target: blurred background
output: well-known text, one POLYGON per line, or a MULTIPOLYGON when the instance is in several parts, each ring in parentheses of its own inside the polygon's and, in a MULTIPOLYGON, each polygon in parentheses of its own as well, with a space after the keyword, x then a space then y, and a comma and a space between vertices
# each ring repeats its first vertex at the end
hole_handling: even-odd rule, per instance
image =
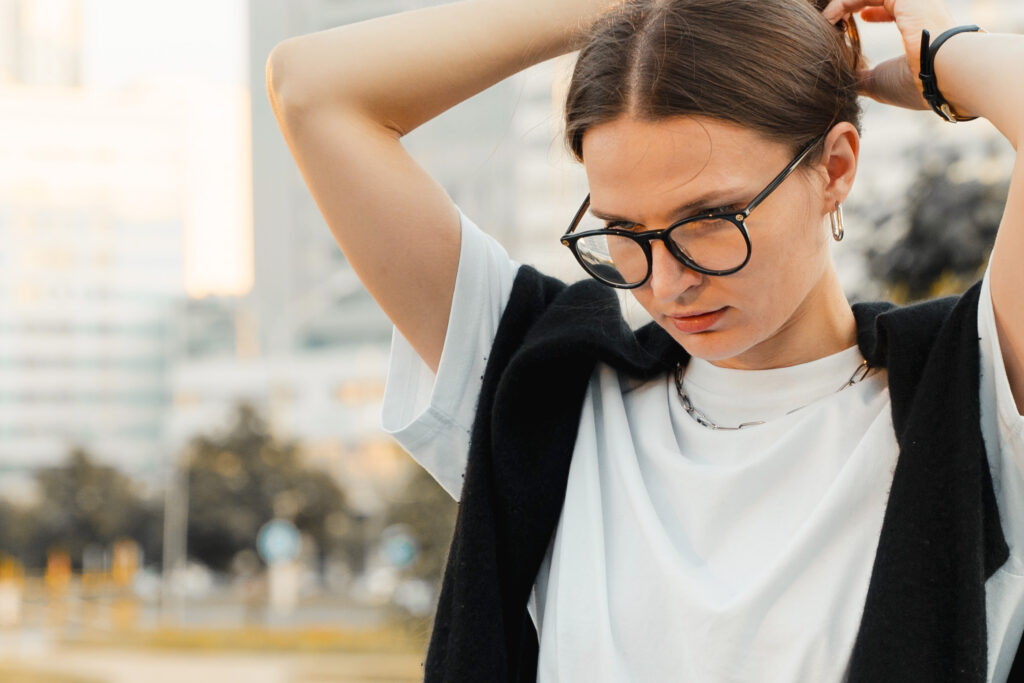
MULTIPOLYGON (((288 37, 437 3, 424 0, 0 0, 0 679, 34 681, 234 680, 263 681, 417 681, 456 511, 456 503, 378 428, 392 327, 348 268, 299 175, 268 106, 264 66, 272 46, 288 37)), ((912 300, 960 292, 982 277, 1007 193, 1014 151, 985 120, 950 126, 930 112, 907 112, 867 101, 857 184, 845 207, 847 237, 832 250, 850 300, 912 300)), ((560 139, 561 105, 574 56, 569 54, 508 79, 408 135, 403 142, 470 218, 504 244, 514 258, 571 281, 582 273, 558 240, 587 191, 583 169, 569 160, 560 139)), ((1017 0, 949 0, 955 19, 997 32, 1024 32, 1024 5, 1017 0)), ((866 55, 873 63, 900 53, 894 26, 861 24, 866 55)), ((626 300, 627 313, 640 322, 640 307, 626 300)))

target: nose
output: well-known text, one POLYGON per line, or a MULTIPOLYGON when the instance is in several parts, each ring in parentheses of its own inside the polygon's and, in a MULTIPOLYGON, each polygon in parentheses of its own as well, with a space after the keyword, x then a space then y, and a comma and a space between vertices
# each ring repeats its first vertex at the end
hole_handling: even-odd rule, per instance
POLYGON ((651 244, 652 256, 651 274, 648 283, 654 296, 658 299, 668 302, 678 299, 680 294, 690 287, 700 284, 705 275, 690 268, 673 256, 664 243, 659 240, 653 240, 651 244))

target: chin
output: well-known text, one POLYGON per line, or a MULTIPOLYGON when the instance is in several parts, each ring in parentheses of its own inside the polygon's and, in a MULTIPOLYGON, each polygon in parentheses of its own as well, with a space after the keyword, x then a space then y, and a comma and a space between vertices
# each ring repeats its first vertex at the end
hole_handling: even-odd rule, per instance
POLYGON ((698 333, 682 333, 669 323, 661 326, 685 349, 689 355, 708 361, 716 361, 728 359, 736 356, 746 350, 746 346, 738 344, 734 334, 730 334, 731 330, 724 330, 712 329, 698 333))

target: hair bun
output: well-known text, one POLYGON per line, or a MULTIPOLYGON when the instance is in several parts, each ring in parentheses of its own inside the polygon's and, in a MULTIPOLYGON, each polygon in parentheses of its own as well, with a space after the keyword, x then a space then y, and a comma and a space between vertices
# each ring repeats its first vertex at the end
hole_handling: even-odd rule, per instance
MULTIPOLYGON (((845 37, 844 44, 847 50, 849 65, 855 74, 860 69, 863 63, 863 56, 858 27, 852 15, 839 20, 832 26, 845 37)), ((810 0, 811 4, 821 13, 830 4, 830 0, 810 0)))
POLYGON ((862 47, 857 25, 851 14, 849 18, 839 20, 836 24, 837 29, 841 31, 846 37, 846 43, 850 52, 850 59, 849 61, 851 68, 855 73, 859 71, 863 63, 862 47))

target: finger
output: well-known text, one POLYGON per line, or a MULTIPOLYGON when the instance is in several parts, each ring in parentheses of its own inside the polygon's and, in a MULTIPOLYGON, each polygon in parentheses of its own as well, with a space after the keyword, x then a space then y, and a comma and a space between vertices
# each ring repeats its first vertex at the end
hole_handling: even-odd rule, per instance
POLYGON ((895 20, 885 7, 870 7, 862 10, 859 15, 865 22, 891 22, 895 20))
POLYGON ((830 22, 835 23, 849 15, 862 9, 868 7, 879 6, 883 4, 884 0, 832 0, 822 11, 822 15, 830 22))

